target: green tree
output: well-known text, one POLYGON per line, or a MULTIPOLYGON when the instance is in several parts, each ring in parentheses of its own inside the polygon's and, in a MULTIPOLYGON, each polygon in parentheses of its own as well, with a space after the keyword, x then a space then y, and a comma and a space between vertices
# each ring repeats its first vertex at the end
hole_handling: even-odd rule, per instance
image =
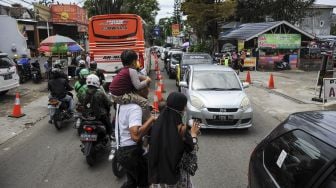
POLYGON ((84 4, 84 8, 87 9, 88 15, 90 17, 95 15, 108 14, 117 14, 121 12, 121 7, 123 3, 123 0, 85 0, 84 4))
POLYGON ((260 22, 265 21, 266 16, 269 16, 276 21, 285 20, 293 24, 297 22, 300 22, 302 18, 306 17, 306 11, 316 0, 238 0, 236 12, 236 19, 245 22, 260 22))
POLYGON ((136 14, 142 17, 143 20, 149 25, 154 25, 155 23, 155 17, 157 16, 157 12, 160 10, 159 7, 157 0, 124 0, 121 10, 122 13, 129 13, 136 14))

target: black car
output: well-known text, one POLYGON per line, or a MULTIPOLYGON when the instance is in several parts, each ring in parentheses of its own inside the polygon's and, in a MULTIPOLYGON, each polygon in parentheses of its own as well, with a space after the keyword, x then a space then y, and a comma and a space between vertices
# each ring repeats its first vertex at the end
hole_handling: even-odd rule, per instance
POLYGON ((250 159, 248 179, 248 187, 251 188, 336 188, 336 111, 312 111, 310 112, 304 112, 296 113, 291 115, 268 135, 254 150, 250 159))

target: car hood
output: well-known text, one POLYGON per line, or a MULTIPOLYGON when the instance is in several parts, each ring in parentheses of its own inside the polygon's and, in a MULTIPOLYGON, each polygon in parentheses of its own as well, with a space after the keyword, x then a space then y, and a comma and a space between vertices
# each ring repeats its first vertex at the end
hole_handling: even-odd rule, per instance
POLYGON ((242 100, 246 95, 243 91, 193 91, 189 94, 199 98, 207 108, 239 108, 242 100))

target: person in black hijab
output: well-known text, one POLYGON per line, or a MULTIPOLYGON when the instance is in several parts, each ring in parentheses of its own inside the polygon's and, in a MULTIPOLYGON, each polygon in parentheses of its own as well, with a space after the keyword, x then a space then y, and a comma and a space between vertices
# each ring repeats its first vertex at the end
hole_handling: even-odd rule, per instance
POLYGON ((150 144, 148 157, 149 161, 149 184, 157 184, 176 185, 180 178, 178 176, 179 172, 178 165, 185 151, 190 152, 194 149, 194 145, 192 135, 196 137, 199 131, 199 127, 194 127, 189 131, 186 125, 183 124, 182 120, 187 104, 187 97, 180 93, 174 92, 168 95, 166 107, 160 114, 152 128, 150 144))

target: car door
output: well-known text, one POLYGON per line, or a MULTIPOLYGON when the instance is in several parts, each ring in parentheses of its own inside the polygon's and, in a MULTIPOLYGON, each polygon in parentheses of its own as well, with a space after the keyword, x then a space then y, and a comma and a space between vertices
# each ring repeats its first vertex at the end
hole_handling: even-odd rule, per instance
POLYGON ((187 96, 188 96, 189 92, 190 85, 189 80, 190 82, 190 70, 189 68, 187 69, 182 81, 186 82, 188 85, 188 87, 187 88, 183 87, 181 87, 181 92, 187 96))
POLYGON ((16 73, 16 69, 15 65, 12 61, 12 60, 7 57, 0 57, 0 91, 2 91, 1 87, 2 88, 7 88, 16 84, 19 82, 18 77, 16 73))

